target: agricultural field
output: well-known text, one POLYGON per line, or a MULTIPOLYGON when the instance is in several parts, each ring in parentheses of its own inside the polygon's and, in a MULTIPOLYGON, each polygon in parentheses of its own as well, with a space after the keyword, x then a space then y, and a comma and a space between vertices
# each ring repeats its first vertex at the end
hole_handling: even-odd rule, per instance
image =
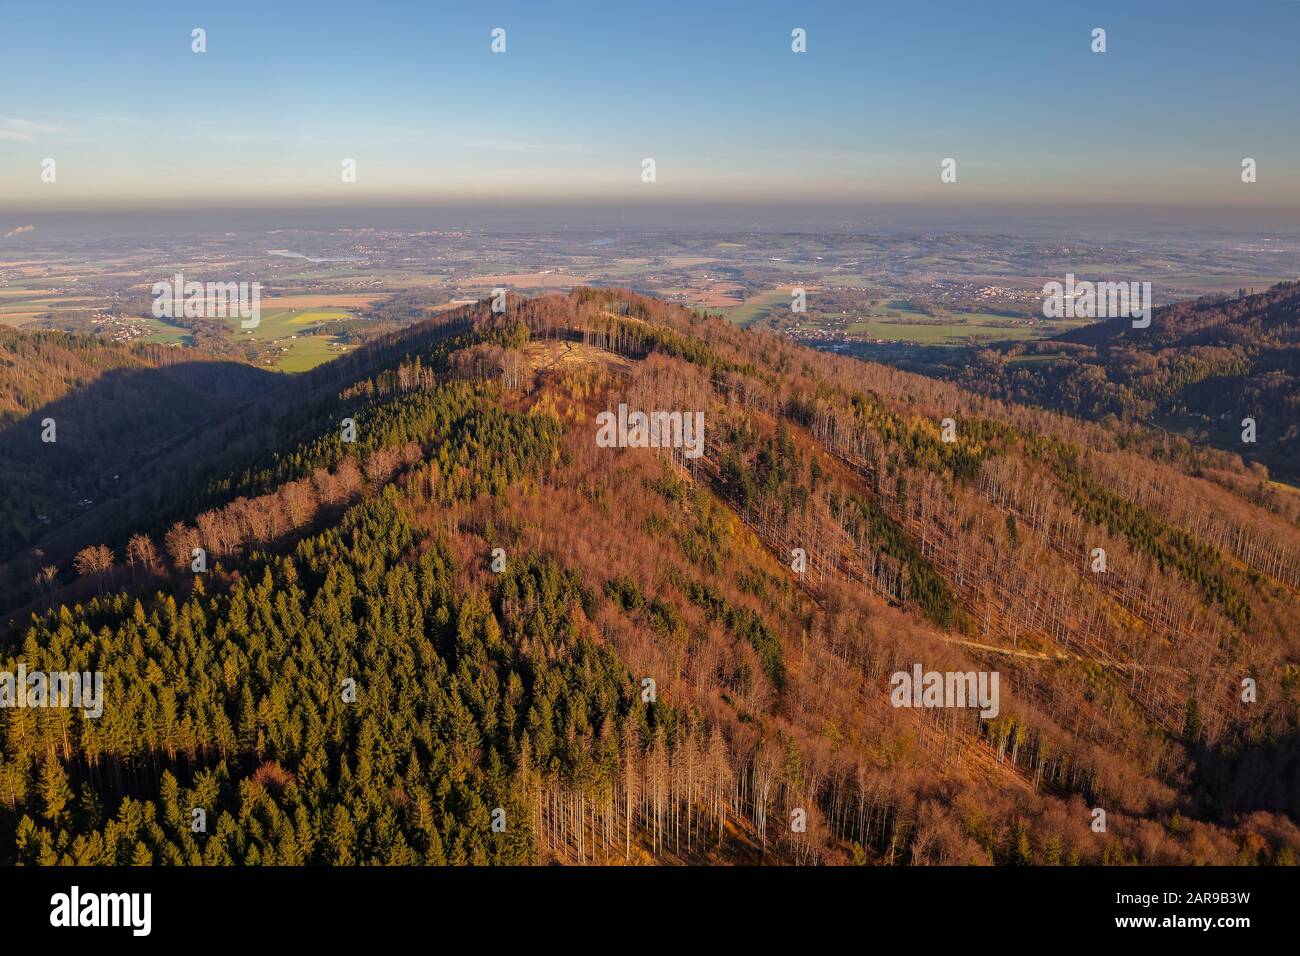
POLYGON ((1260 291, 1282 281, 1294 281, 1295 276, 1281 275, 1269 277, 1252 274, 1221 275, 1193 273, 1176 273, 1159 277, 1162 283, 1206 294, 1221 293, 1232 293, 1242 289, 1260 291))
POLYGON ((98 299, 88 296, 64 296, 47 289, 27 289, 6 287, 0 290, 0 324, 14 328, 23 327, 53 312, 66 313, 89 313, 98 308, 98 299))
POLYGON ((466 277, 459 282, 462 286, 475 288, 482 287, 502 287, 510 289, 566 289, 581 285, 590 280, 584 277, 565 272, 548 271, 525 274, 519 273, 466 277))
POLYGON ((285 372, 300 372, 307 371, 333 359, 347 350, 347 346, 337 341, 334 336, 322 335, 305 335, 289 341, 286 346, 288 350, 272 362, 273 367, 285 372))
POLYGON ((187 329, 167 323, 156 318, 148 317, 135 320, 148 326, 153 330, 150 334, 144 337, 143 341, 159 344, 165 344, 188 345, 193 343, 193 336, 187 329))
POLYGON ((896 342, 910 342, 925 345, 964 345, 972 342, 987 343, 1047 338, 1091 321, 1028 319, 982 312, 952 312, 936 309, 930 314, 917 311, 904 302, 877 300, 871 304, 866 317, 849 323, 846 330, 852 335, 864 336, 875 341, 896 342))
POLYGON ((310 310, 314 309, 335 310, 353 310, 362 308, 385 298, 383 294, 362 294, 338 293, 312 294, 277 295, 270 301, 278 310, 310 310))
POLYGON ((715 308, 710 305, 709 311, 718 313, 728 321, 742 327, 746 327, 778 310, 788 311, 791 303, 790 287, 784 288, 754 296, 735 306, 715 308))
POLYGON ((242 329, 239 318, 231 318, 229 322, 237 339, 249 339, 262 346, 258 362, 284 371, 295 372, 305 371, 334 358, 347 349, 333 334, 321 332, 321 327, 328 324, 356 320, 356 315, 347 309, 335 307, 296 307, 303 303, 337 301, 342 298, 370 299, 374 297, 304 296, 274 298, 263 303, 259 325, 252 329, 242 329))

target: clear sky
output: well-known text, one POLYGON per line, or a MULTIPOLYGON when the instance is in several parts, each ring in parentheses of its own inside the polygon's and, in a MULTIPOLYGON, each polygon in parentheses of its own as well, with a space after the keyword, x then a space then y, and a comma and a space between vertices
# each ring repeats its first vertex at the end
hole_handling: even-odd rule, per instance
POLYGON ((672 0, 495 3, 383 2, 62 2, 7 3, 0 29, 0 202, 19 208, 92 205, 491 200, 707 199, 750 201, 1118 202, 1300 205, 1300 3, 1295 0, 1128 0, 1112 3, 883 0, 835 3, 679 2, 672 0), (1241 183, 1241 161, 1247 155, 1258 162, 1258 183, 1241 183), (791 29, 807 29, 807 53, 791 52, 791 29), (957 160, 957 183, 940 183, 940 162, 957 160), (207 53, 190 52, 194 27, 206 29, 207 53), (492 54, 490 32, 505 28, 507 52, 492 54), (1094 27, 1107 30, 1105 54, 1089 49, 1094 27), (654 157, 657 182, 641 183, 641 162, 654 157), (341 182, 343 159, 356 160, 357 182, 341 182), (41 162, 56 160, 56 182, 41 182, 41 162))

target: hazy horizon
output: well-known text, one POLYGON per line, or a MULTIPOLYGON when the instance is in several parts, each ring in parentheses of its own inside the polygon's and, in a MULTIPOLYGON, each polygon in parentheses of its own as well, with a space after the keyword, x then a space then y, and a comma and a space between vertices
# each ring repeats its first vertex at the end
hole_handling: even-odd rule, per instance
POLYGON ((1133 239, 1178 236, 1300 236, 1300 208, 1242 208, 1222 206, 1166 206, 1107 204, 773 203, 691 203, 687 202, 587 203, 534 201, 483 203, 328 204, 193 206, 118 206, 0 209, 0 253, 70 231, 214 233, 229 230, 324 229, 615 231, 738 231, 849 234, 928 231, 1133 239))

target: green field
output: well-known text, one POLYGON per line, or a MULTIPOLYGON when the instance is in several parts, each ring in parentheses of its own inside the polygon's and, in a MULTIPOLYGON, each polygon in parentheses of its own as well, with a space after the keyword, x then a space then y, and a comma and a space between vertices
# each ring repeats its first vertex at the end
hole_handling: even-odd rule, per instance
POLYGON ((273 305, 269 308, 263 307, 258 325, 251 329, 243 329, 240 318, 232 317, 229 321, 239 337, 248 337, 261 341, 275 341, 297 335, 312 334, 315 327, 323 323, 353 319, 353 314, 345 310, 334 308, 312 309, 276 309, 273 305))
POLYGON ((143 339, 143 341, 160 344, 175 344, 188 345, 193 344, 193 336, 187 329, 169 324, 155 318, 141 319, 147 322, 155 331, 143 339))
POLYGON ((286 342, 289 351, 280 353, 281 357, 273 363, 275 368, 288 372, 301 372, 309 370, 342 354, 346 350, 337 344, 332 336, 318 335, 306 335, 286 342))
POLYGON ((791 300, 789 292, 772 292, 758 296, 741 305, 728 307, 709 307, 708 312, 719 314, 728 321, 740 326, 744 327, 765 316, 775 309, 789 309, 791 300))
POLYGON ((905 302, 878 300, 872 303, 865 319, 848 324, 848 333, 888 342, 911 342, 924 345, 964 345, 970 342, 989 343, 1045 338, 1089 322, 1029 320, 991 313, 935 311, 933 316, 908 308, 905 302))
POLYGON ((1052 354, 1044 354, 1024 355, 1014 356, 1008 359, 1008 364, 1023 364, 1044 363, 1054 361, 1058 359, 1066 357, 1066 353, 1056 353, 1052 354))
POLYGON ((265 357, 271 366, 284 371, 295 372, 306 371, 334 358, 345 350, 337 344, 334 336, 319 333, 320 326, 327 323, 350 320, 356 318, 351 312, 339 308, 275 309, 272 302, 272 307, 263 309, 258 326, 252 329, 243 329, 238 318, 230 319, 237 341, 246 338, 271 346, 265 357))

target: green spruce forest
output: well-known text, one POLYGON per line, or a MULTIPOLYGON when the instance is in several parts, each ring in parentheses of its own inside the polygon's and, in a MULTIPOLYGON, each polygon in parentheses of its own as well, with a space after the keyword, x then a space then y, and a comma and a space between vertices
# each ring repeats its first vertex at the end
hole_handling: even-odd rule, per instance
POLYGON ((0 670, 103 672, 103 716, 62 708, 0 708, 0 862, 25 865, 386 865, 665 864, 992 865, 1197 864, 1294 865, 1300 848, 1300 498, 1258 464, 1119 416, 1095 422, 1008 401, 1017 397, 822 353, 624 290, 587 288, 490 307, 486 302, 414 320, 303 376, 270 377, 218 355, 173 364, 155 351, 51 333, 3 335, 0 347, 25 376, 1 396, 4 474, 25 475, 0 493, 0 670), (1000 713, 893 707, 889 676, 918 662, 936 671, 998 671, 1000 713), (635 408, 704 411, 705 450, 597 447, 595 416, 624 402, 635 408), (94 513, 34 502, 71 461, 98 490, 94 513), (36 438, 47 416, 68 421, 54 450, 36 438))

